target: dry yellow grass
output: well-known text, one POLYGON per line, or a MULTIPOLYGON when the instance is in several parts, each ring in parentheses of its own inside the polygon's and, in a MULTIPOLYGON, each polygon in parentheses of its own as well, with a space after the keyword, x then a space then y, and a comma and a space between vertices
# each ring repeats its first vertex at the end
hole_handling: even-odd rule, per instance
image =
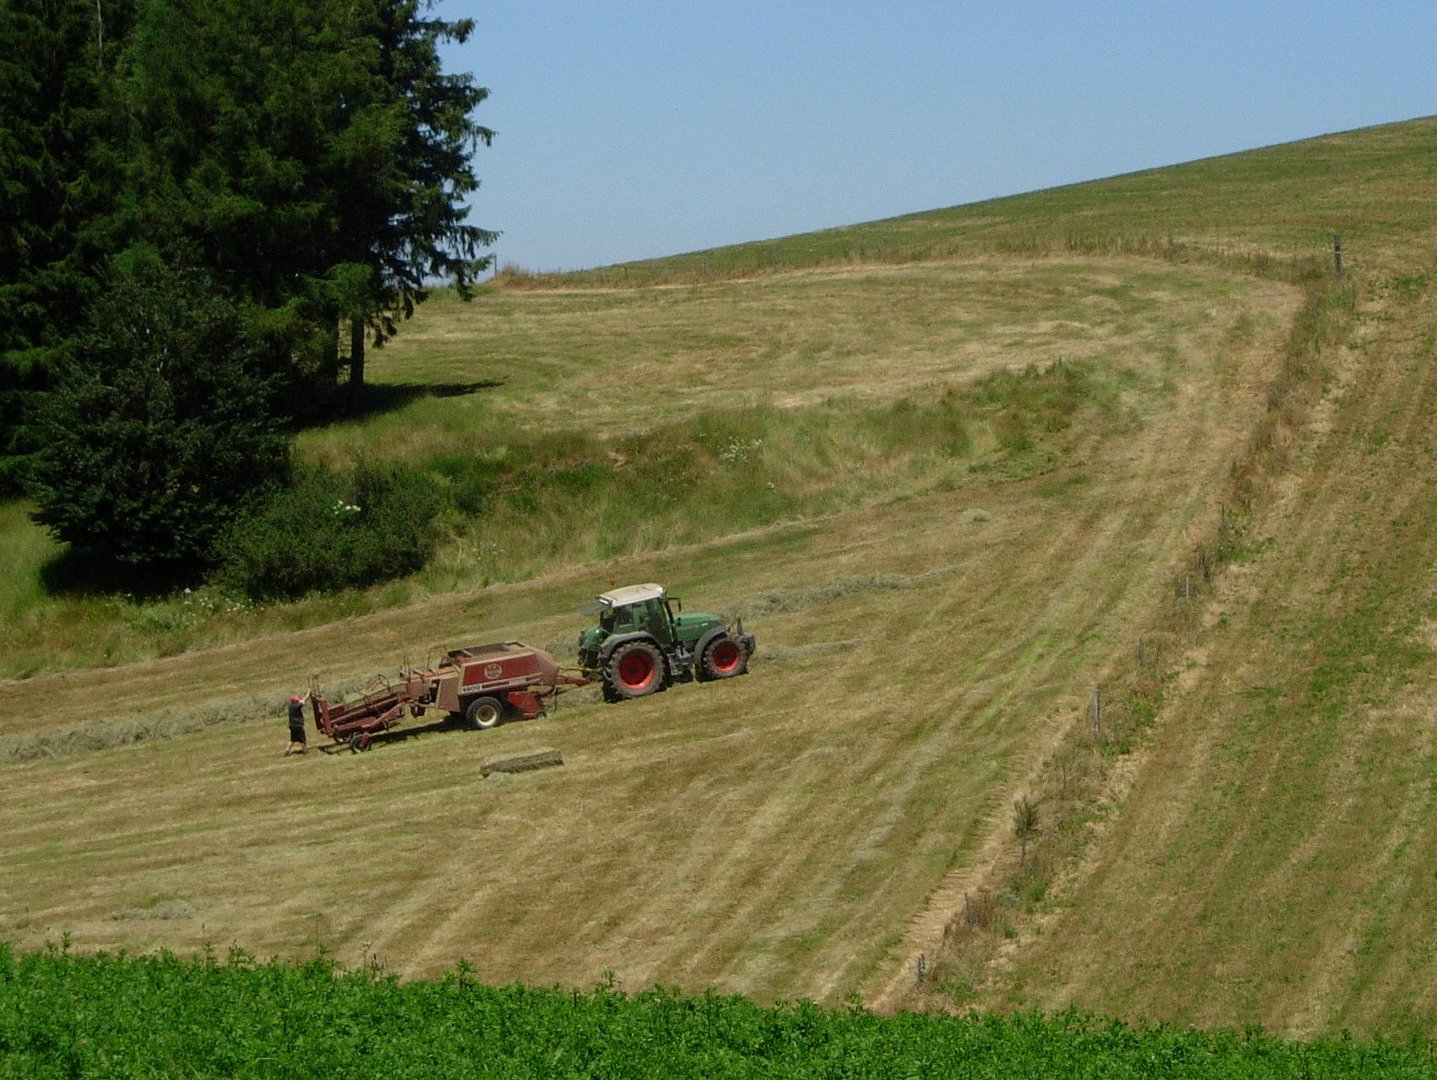
MULTIPOLYGON (((879 499, 878 505, 607 565, 572 567, 525 583, 437 598, 391 612, 159 661, 5 684, 4 735, 18 738, 45 725, 96 723, 261 693, 275 704, 264 719, 215 725, 179 738, 0 768, 14 809, 1 856, 0 935, 29 947, 68 933, 77 948, 188 949, 236 944, 262 955, 301 957, 322 946, 349 964, 375 957, 405 975, 433 974, 466 956, 485 980, 588 985, 613 970, 625 986, 721 987, 768 999, 878 993, 921 938, 914 914, 1004 826, 1004 810, 1128 639, 1189 532, 1211 517, 1229 465, 1254 421, 1296 293, 1274 286, 1246 287, 1208 271, 1177 270, 1203 298, 1216 286, 1230 304, 1193 309, 1176 351, 1107 340, 1122 364, 1160 368, 1170 390, 1138 397, 1119 438, 1094 430, 1078 457, 1038 476, 1012 482, 977 475, 938 494, 879 499), (550 719, 486 732, 426 731, 366 753, 282 757, 281 695, 315 672, 331 683, 421 657, 426 643, 510 635, 542 643, 567 641, 582 621, 573 613, 591 592, 625 579, 663 579, 694 606, 746 610, 762 645, 749 678, 713 686, 685 686, 641 702, 606 707, 583 697, 550 719), (561 749, 566 765, 541 773, 481 781, 481 758, 539 745, 561 749)), ((845 392, 882 393, 912 386, 914 355, 949 356, 942 377, 962 378, 972 361, 958 337, 928 348, 912 335, 889 365, 875 346, 864 373, 828 370, 845 392)), ((1169 274, 1140 264, 1104 264, 1101 276, 1169 274)), ((813 392, 812 371, 793 366, 793 394, 813 392)), ((1017 310, 1003 324, 1014 341, 1030 337, 1017 310)), ((1029 318, 1048 322, 1048 306, 1032 302, 1029 318)), ((794 287, 830 288, 828 274, 794 287)), ((782 364, 765 376, 777 393, 782 364)), ((994 264, 995 279, 1022 273, 994 264)))
MULTIPOLYGON (((1125 258, 1085 260, 969 260, 961 263, 826 269, 755 281, 618 293, 580 291, 492 296, 468 305, 440 297, 370 362, 376 391, 403 403, 388 411, 305 433, 299 455, 336 463, 363 452, 383 459, 499 458, 549 432, 561 448, 565 435, 618 474, 626 458, 592 449, 636 432, 703 416, 761 414, 800 433, 769 454, 768 475, 793 513, 853 506, 945 483, 945 473, 965 474, 971 460, 961 453, 939 463, 880 452, 850 435, 848 445, 803 444, 803 429, 843 428, 856 413, 903 400, 922 405, 995 372, 1045 368, 1059 359, 1091 367, 1102 382, 1138 381, 1146 391, 1172 392, 1173 371, 1241 343, 1282 301, 1283 286, 1233 278, 1214 269, 1125 258)), ((729 531, 733 512, 689 505, 672 515, 610 522, 608 507, 558 493, 516 512, 501 502, 458 535, 447 536, 436 564, 422 577, 346 601, 313 601, 278 612, 246 611, 215 616, 177 599, 147 606, 64 596, 33 605, 34 569, 19 567, 31 604, 0 626, 5 669, 26 673, 140 659, 250 638, 276 627, 302 627, 417 597, 524 577, 609 553, 655 549, 729 531)), ((32 531, 15 533, 40 559, 54 550, 32 531)), ((675 473, 634 479, 636 485, 690 485, 675 473)), ((1099 415, 1104 429, 1124 418, 1099 415)))
POLYGON ((1231 326, 1240 307, 1257 313, 1272 304, 1281 286, 1235 278, 1212 269, 1133 259, 986 260, 827 268, 750 280, 641 290, 562 290, 494 295, 467 305, 446 298, 371 359, 371 378, 379 385, 422 384, 466 389, 455 396, 421 398, 377 423, 343 424, 304 435, 301 451, 322 460, 341 461, 368 447, 394 457, 396 431, 404 431, 404 453, 417 458, 470 447, 475 432, 552 430, 575 426, 610 437, 710 410, 768 404, 789 408, 826 401, 884 402, 977 379, 992 372, 1089 359, 1150 372, 1213 349, 1214 316, 1231 326))

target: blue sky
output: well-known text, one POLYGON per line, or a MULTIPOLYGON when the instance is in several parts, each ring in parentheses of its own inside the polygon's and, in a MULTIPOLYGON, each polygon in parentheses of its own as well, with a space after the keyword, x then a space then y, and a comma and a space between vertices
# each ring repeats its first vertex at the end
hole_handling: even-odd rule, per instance
POLYGON ((628 0, 438 0, 439 17, 476 19, 470 42, 445 50, 446 69, 470 72, 491 94, 475 118, 498 133, 493 146, 475 155, 482 188, 472 199, 471 220, 504 233, 493 249, 500 262, 535 270, 576 269, 804 232, 1024 192, 1437 112, 1437 3, 1331 2, 989 2, 760 0, 659 3, 628 0))

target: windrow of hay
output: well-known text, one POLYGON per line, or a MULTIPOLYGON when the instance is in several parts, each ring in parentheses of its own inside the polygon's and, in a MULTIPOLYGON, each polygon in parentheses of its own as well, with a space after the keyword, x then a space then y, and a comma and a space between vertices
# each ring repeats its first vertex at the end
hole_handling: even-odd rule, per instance
POLYGON ((8 764, 89 753, 142 742, 174 738, 219 725, 251 722, 263 717, 275 717, 280 713, 277 704, 253 697, 237 701, 208 702, 193 709, 166 708, 144 717, 119 721, 93 720, 0 737, 0 763, 8 764))
MULTIPOLYGON (((146 715, 119 720, 107 720, 101 717, 73 723, 54 725, 14 735, 0 735, 0 765, 20 763, 86 754, 144 742, 172 739, 222 725, 262 722, 274 724, 277 732, 281 732, 284 702, 260 695, 204 701, 192 707, 166 707, 146 715)), ((359 689, 362 682, 355 680, 332 691, 336 700, 359 689)))
POLYGON ((954 573, 957 567, 942 567, 917 575, 878 574, 837 579, 799 588, 765 592, 745 601, 741 610, 735 612, 746 618, 760 618, 772 615, 802 612, 814 607, 828 604, 856 594, 917 588, 954 573))

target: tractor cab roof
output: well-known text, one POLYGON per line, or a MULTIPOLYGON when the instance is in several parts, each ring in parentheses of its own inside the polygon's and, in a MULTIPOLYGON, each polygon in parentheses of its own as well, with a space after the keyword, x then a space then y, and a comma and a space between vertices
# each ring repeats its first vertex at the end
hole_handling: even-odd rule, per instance
POLYGON ((601 608, 613 608, 624 607, 656 599, 664 599, 666 595, 664 587, 653 583, 647 583, 619 588, 599 595, 597 599, 601 608))

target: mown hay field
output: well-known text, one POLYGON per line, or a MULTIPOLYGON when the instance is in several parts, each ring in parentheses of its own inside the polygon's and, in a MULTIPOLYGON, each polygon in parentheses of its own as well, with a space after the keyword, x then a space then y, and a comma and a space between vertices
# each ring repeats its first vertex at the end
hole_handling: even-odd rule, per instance
MULTIPOLYGON (((129 666, 36 677, 6 686, 11 740, 53 725, 84 728, 259 693, 253 717, 176 736, 7 766, 19 807, 4 847, 6 934, 31 947, 66 932, 80 948, 199 948, 207 941, 290 957, 324 946, 346 962, 374 954, 403 974, 435 973, 465 956, 484 980, 589 983, 611 969, 625 985, 671 984, 833 1000, 869 989, 901 955, 910 921, 939 883, 978 848, 993 817, 1127 638, 1188 532, 1211 519, 1296 301, 1294 289, 1203 269, 1114 260, 1087 271, 1043 265, 804 273, 772 290, 776 310, 765 309, 762 285, 618 297, 521 295, 423 313, 410 342, 450 341, 448 381, 463 381, 463 356, 480 356, 469 382, 497 382, 506 347, 567 356, 573 326, 588 325, 589 357, 567 381, 516 368, 503 410, 478 394, 412 405, 397 421, 422 431, 423 408, 485 416, 476 426, 573 423, 559 391, 570 388, 582 421, 626 426, 760 393, 796 414, 809 402, 931 395, 993 371, 1085 362, 1111 390, 1080 404, 1055 456, 1014 471, 959 465, 887 484, 879 470, 861 477, 850 508, 697 543, 542 571, 522 583, 449 593, 354 620, 129 666), (427 645, 515 637, 571 652, 583 601, 612 582, 663 580, 691 606, 741 614, 762 643, 750 677, 612 707, 583 696, 548 719, 487 732, 431 730, 366 753, 283 758, 278 701, 316 672, 330 685, 421 658, 427 645), (855 317, 843 349, 732 360, 708 387, 693 385, 693 326, 735 329, 737 303, 755 345, 785 325, 788 306, 808 302, 875 313, 887 307, 868 294, 940 283, 946 303, 928 299, 937 327, 900 319, 874 335, 855 317), (534 744, 560 748, 565 767, 504 782, 479 777, 480 759, 534 744), (629 327, 644 327, 656 358, 667 333, 682 376, 669 389, 660 364, 633 378, 629 327)), ((527 523, 517 516, 487 526, 522 546, 527 523)), ((410 378, 395 347, 376 377, 410 378)))
POLYGON ((28 949, 65 935, 80 950, 228 947, 297 960, 318 952, 419 977, 467 960, 484 982, 678 987, 900 1007, 1040 1005, 1281 1030, 1424 1031, 1433 1005, 1412 992, 1431 927, 1427 792, 1433 605, 1426 427, 1432 228, 1415 209, 1437 128, 1420 122, 854 230, 791 240, 782 261, 654 264, 632 274, 503 289, 468 306, 437 301, 372 361, 385 409, 303 437, 301 453, 330 462, 361 452, 422 462, 543 446, 546 476, 603 475, 567 498, 496 502, 417 580, 340 601, 179 619, 177 603, 129 606, 107 624, 82 600, 41 601, 17 584, 11 666, 31 674, 0 683, 0 772, 14 807, 0 855, 0 936, 28 949), (517 637, 571 656, 582 604, 601 588, 662 580, 693 609, 742 614, 761 644, 749 677, 611 707, 577 691, 550 718, 482 732, 425 728, 361 754, 283 755, 282 696, 311 678, 346 687, 438 645, 517 637), (561 750, 563 767, 481 780, 483 758, 543 746, 561 750), (1023 793, 1041 795, 1038 846, 1019 863, 1011 806, 1023 793), (659 452, 689 431, 724 441, 687 474, 659 452), (1322 280, 1332 231, 1347 237, 1350 275, 1335 294, 1322 280), (994 896, 998 914, 962 941, 950 931, 972 898, 994 896), (1093 690, 1126 686, 1144 680, 1095 731, 1093 690), (965 394, 951 424, 938 407, 965 394), (936 977, 915 986, 920 954, 936 977))

